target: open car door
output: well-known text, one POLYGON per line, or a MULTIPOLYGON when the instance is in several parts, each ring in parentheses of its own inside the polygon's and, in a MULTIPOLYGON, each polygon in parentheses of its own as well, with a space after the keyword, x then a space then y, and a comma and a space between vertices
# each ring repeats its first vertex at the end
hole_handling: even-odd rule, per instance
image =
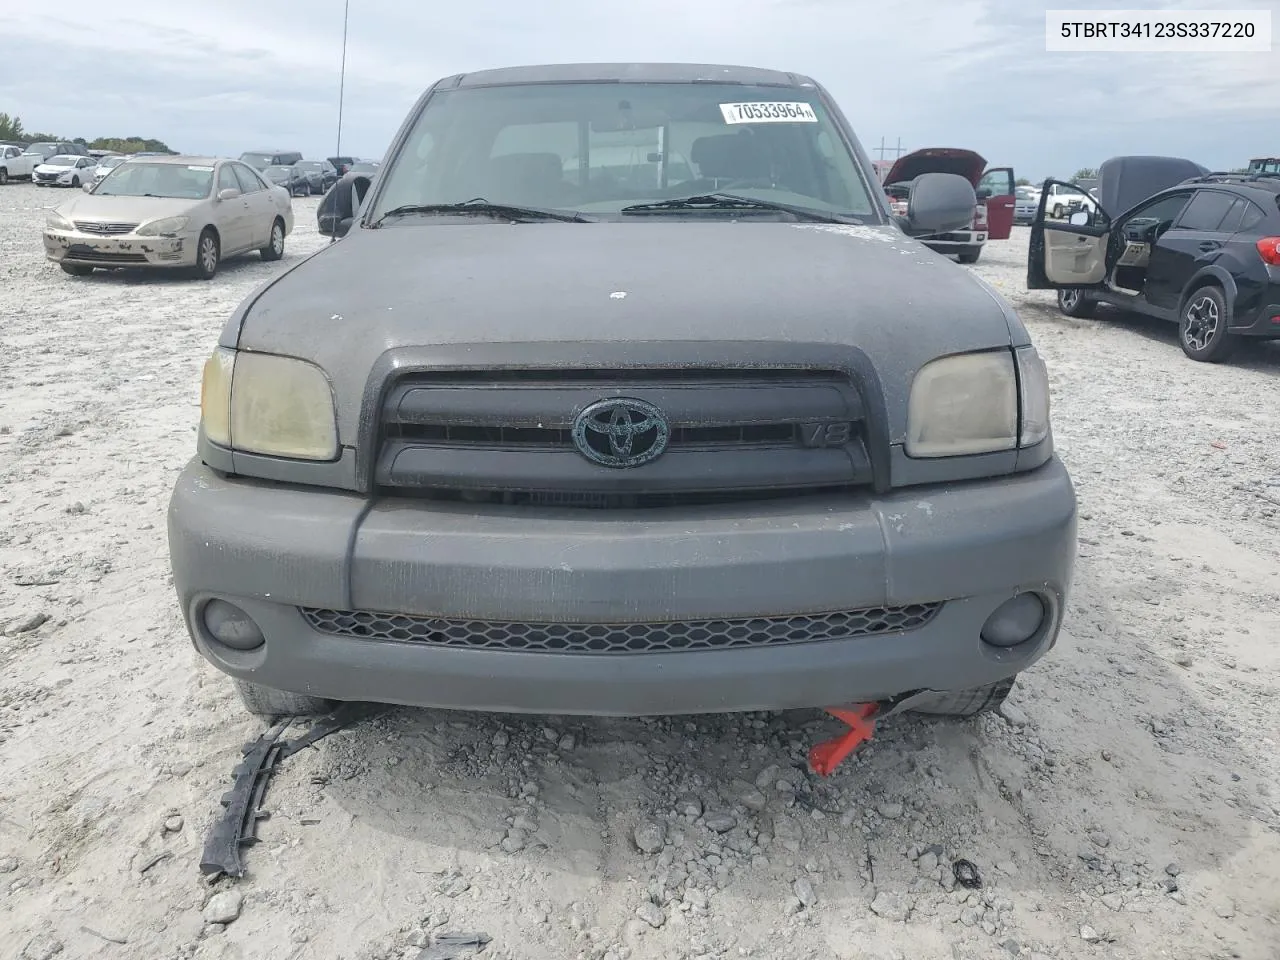
POLYGON ((1048 179, 1043 184, 1038 210, 1032 223, 1028 259, 1027 289, 1091 289, 1103 287, 1108 271, 1107 259, 1111 227, 1111 219, 1098 203, 1088 196, 1084 189, 1074 184, 1048 179), (1061 219, 1049 218, 1046 213, 1052 185, 1062 188, 1053 196, 1061 203, 1064 199, 1079 200, 1078 205, 1063 204, 1065 208, 1075 207, 1061 219))
POLYGON ((979 182, 976 192, 980 202, 985 202, 987 212, 988 238, 992 240, 1010 239, 1015 211, 1015 181, 1013 168, 1008 167, 987 168, 979 182))

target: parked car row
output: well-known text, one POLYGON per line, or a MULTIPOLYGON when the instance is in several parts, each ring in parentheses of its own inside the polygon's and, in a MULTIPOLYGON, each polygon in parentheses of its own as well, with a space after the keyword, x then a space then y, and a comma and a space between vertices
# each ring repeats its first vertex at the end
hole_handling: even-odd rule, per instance
MULTIPOLYGON (((112 167, 128 157, 111 151, 85 148, 83 144, 69 141, 26 144, 8 142, 0 143, 0 186, 11 180, 30 180, 39 186, 56 186, 81 187, 84 183, 100 181, 112 167)), ((130 155, 135 156, 166 155, 147 152, 130 155)))
POLYGON ((268 179, 288 190, 292 196, 307 196, 324 193, 355 165, 369 162, 346 156, 329 157, 323 160, 305 160, 299 151, 259 150, 241 153, 240 161, 251 165, 268 179))
MULTIPOLYGON (((72 141, 26 143, 0 142, 0 186, 11 180, 27 179, 37 181, 36 169, 58 159, 58 166, 64 168, 68 165, 60 162, 69 157, 74 159, 85 158, 91 167, 95 161, 84 144, 72 141)), ((67 180, 69 185, 71 179, 84 179, 83 174, 77 173, 67 180)), ((50 182, 47 176, 43 182, 50 182)))

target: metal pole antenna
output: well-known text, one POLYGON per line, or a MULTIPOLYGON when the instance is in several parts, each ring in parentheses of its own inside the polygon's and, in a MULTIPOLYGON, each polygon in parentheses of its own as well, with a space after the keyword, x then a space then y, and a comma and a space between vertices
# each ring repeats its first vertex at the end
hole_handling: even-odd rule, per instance
POLYGON ((340 78, 340 87, 338 111, 337 138, 337 147, 335 151, 335 156, 341 156, 341 144, 343 109, 345 86, 345 64, 346 60, 349 6, 349 0, 344 0, 343 39, 340 78))

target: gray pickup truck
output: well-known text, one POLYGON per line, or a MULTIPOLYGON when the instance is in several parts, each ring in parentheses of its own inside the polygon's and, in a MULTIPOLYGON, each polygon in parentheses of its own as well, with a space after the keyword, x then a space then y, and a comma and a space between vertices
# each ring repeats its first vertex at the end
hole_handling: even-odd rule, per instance
POLYGON ((1076 504, 1071 481, 1053 451, 1046 370, 1014 310, 974 274, 910 238, 969 224, 976 203, 972 185, 951 173, 915 179, 905 216, 895 217, 850 126, 824 88, 805 76, 744 67, 624 64, 510 68, 452 76, 433 85, 413 108, 373 181, 348 174, 323 201, 319 219, 336 242, 287 268, 234 311, 205 367, 197 453, 176 482, 168 520, 177 598, 198 652, 235 680, 248 709, 263 715, 315 712, 338 700, 499 711, 600 715, 649 715, 893 703, 936 714, 968 715, 1000 703, 1019 673, 1056 643, 1074 565, 1076 504))

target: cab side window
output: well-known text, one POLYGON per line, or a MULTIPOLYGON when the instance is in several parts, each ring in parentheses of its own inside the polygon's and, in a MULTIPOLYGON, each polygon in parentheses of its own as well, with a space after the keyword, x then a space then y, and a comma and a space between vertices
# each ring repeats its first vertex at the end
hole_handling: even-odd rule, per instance
POLYGON ((987 172, 979 182, 978 195, 990 197, 1013 195, 1015 191, 1011 170, 1002 170, 998 169, 987 172))

